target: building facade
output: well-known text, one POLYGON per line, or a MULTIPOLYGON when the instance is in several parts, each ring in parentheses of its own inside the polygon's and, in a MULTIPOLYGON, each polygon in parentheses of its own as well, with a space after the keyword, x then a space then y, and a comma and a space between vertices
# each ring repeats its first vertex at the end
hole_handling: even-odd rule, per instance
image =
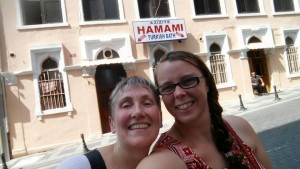
MULTIPOLYGON (((5 104, 8 144, 12 157, 16 157, 51 149, 63 145, 81 141, 80 134, 84 132, 86 139, 92 139, 110 132, 108 120, 109 112, 107 104, 109 96, 115 85, 122 77, 142 76, 153 81, 153 70, 160 57, 169 51, 180 50, 186 50, 196 54, 205 61, 214 76, 220 95, 220 101, 236 100, 239 93, 245 97, 253 97, 250 74, 253 71, 262 76, 269 92, 274 90, 273 85, 280 91, 300 84, 300 60, 299 56, 300 34, 300 4, 298 0, 142 0, 0 0, 0 38, 1 74, 4 78, 5 104)), ((164 108, 163 113, 164 120, 172 118, 164 108)))

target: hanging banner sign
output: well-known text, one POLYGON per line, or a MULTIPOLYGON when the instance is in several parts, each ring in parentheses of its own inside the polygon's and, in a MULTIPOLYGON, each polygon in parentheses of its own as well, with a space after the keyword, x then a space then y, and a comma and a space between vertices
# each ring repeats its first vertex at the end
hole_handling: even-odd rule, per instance
POLYGON ((160 20, 140 21, 133 21, 133 29, 136 43, 141 43, 154 42, 161 41, 178 40, 187 39, 187 35, 185 27, 185 24, 183 19, 167 19, 165 20, 160 20))

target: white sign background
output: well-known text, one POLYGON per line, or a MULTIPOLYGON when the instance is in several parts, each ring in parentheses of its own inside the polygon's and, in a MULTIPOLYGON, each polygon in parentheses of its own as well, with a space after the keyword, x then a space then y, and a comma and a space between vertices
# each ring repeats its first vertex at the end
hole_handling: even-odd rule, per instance
POLYGON ((178 40, 187 39, 187 35, 185 27, 185 23, 183 19, 165 19, 163 20, 159 20, 136 21, 133 21, 133 29, 135 38, 135 42, 138 43, 154 42, 161 41, 178 40))

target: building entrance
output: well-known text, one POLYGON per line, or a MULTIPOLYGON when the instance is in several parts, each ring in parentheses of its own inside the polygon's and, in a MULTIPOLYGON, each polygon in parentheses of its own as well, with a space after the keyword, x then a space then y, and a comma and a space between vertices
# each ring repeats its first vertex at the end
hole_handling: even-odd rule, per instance
POLYGON ((97 95, 98 100, 98 104, 100 115, 101 125, 102 129, 102 133, 106 133, 110 132, 109 117, 110 113, 109 106, 109 97, 115 86, 121 79, 122 78, 126 78, 126 72, 122 64, 111 64, 109 65, 101 65, 96 68, 95 78, 97 95))
MULTIPOLYGON (((249 62, 250 72, 256 72, 257 75, 261 76, 265 84, 267 92, 271 91, 270 90, 270 80, 268 70, 267 61, 266 56, 263 49, 254 49, 256 50, 251 50, 247 52, 248 62, 249 62)), ((250 75, 249 76, 250 78, 250 75)))

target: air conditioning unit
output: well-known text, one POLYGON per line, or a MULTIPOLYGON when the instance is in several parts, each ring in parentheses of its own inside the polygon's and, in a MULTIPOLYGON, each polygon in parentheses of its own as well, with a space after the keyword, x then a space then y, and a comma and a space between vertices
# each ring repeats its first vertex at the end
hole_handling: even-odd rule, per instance
POLYGON ((114 58, 113 57, 113 53, 111 49, 107 48, 103 50, 103 58, 108 59, 114 58))

